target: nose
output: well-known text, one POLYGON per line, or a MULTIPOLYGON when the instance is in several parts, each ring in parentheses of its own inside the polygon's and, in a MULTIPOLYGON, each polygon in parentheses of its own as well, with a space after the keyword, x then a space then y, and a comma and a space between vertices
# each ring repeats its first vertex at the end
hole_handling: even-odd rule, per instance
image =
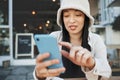
POLYGON ((75 21, 75 17, 74 16, 70 16, 69 22, 74 23, 75 21))

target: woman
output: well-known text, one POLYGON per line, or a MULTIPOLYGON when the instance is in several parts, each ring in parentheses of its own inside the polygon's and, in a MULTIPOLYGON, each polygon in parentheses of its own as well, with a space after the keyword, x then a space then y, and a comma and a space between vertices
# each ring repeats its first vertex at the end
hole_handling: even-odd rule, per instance
POLYGON ((37 65, 36 66, 34 76, 38 78, 40 80, 45 80, 45 78, 49 79, 49 77, 52 77, 53 79, 51 80, 59 80, 54 78, 54 76, 58 76, 62 78, 86 78, 89 80, 106 80, 110 77, 111 73, 111 69, 108 63, 107 59, 107 55, 106 48, 102 40, 98 35, 94 34, 89 31, 89 27, 93 25, 94 20, 92 16, 90 15, 89 4, 88 0, 61 0, 61 5, 58 11, 57 16, 57 24, 61 27, 61 31, 52 32, 50 35, 55 36, 57 39, 58 40, 62 55, 63 55, 62 58, 64 66, 64 68, 54 69, 47 69, 48 66, 59 63, 59 61, 57 60, 52 60, 44 62, 43 60, 51 55, 48 53, 46 53, 42 55, 38 55, 37 59, 36 60, 37 65), (60 73, 64 71, 66 73, 60 74, 60 73))

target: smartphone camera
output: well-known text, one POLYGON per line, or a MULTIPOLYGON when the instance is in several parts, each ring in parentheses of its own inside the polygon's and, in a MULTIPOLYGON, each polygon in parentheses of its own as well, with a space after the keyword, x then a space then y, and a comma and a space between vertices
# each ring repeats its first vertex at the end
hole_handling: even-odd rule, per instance
POLYGON ((35 40, 40 41, 40 39, 38 38, 35 40))

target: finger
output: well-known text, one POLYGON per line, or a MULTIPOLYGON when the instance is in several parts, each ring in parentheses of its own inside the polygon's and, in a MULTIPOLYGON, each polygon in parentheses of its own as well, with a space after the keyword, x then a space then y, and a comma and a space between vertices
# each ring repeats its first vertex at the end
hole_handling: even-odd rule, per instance
POLYGON ((48 72, 50 77, 57 76, 58 76, 62 73, 65 72, 65 68, 57 68, 59 69, 55 69, 51 70, 52 69, 48 70, 48 72))
POLYGON ((80 52, 81 51, 77 52, 76 56, 76 60, 79 66, 80 65, 82 64, 82 60, 84 53, 80 53, 80 52))
POLYGON ((36 63, 38 63, 49 57, 51 55, 49 53, 45 53, 43 54, 39 54, 36 59, 36 63))
POLYGON ((58 73, 59 74, 63 72, 65 72, 65 68, 63 66, 63 68, 51 69, 48 70, 48 73, 51 74, 57 74, 58 73))
POLYGON ((69 49, 73 48, 72 47, 72 44, 71 44, 68 42, 59 42, 59 44, 68 48, 69 49))
POLYGON ((39 74, 43 75, 46 74, 48 70, 46 69, 48 68, 44 68, 38 71, 39 73, 39 74))
POLYGON ((66 51, 65 50, 61 50, 62 55, 67 58, 69 59, 69 53, 66 51))
POLYGON ((76 53, 79 51, 77 49, 73 47, 70 51, 69 57, 73 60, 75 59, 76 53))
POLYGON ((82 58, 82 64, 86 66, 88 64, 90 63, 87 63, 88 59, 90 58, 90 54, 85 53, 82 58))
MULTIPOLYGON (((50 74, 47 73, 42 75, 44 77, 50 77, 48 78, 53 77, 61 75, 58 73, 54 74, 56 73, 50 74)), ((48 79, 46 80, 50 80, 52 79, 48 79)))
MULTIPOLYGON (((59 76, 61 74, 59 73, 55 73, 51 74, 47 73, 42 75, 44 77, 52 77, 59 76)), ((50 78, 50 80, 51 80, 51 79, 50 78)))
POLYGON ((59 68, 57 69, 48 69, 47 71, 47 69, 43 71, 42 70, 39 74, 43 77, 51 77, 60 75, 62 72, 65 72, 65 68, 59 68))
POLYGON ((84 49, 84 54, 82 58, 82 64, 86 65, 90 64, 86 62, 88 61, 90 57, 92 57, 90 53, 87 49, 84 49))
POLYGON ((59 62, 59 60, 58 59, 55 59, 51 60, 45 61, 39 64, 37 64, 36 69, 41 70, 39 69, 48 68, 46 67, 50 66, 54 64, 58 64, 59 62))
POLYGON ((79 46, 73 46, 70 51, 70 57, 73 59, 75 59, 77 52, 81 49, 83 48, 81 46, 77 47, 79 46))
POLYGON ((80 53, 78 51, 76 55, 76 60, 79 65, 81 64, 81 58, 82 54, 78 54, 80 53))
POLYGON ((84 54, 85 53, 84 48, 81 47, 78 52, 77 55, 78 56, 79 56, 81 60, 84 54))

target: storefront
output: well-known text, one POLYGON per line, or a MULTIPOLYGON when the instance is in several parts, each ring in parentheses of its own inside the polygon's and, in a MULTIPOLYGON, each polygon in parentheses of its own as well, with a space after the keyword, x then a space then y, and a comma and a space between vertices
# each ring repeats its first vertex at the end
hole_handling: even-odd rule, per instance
POLYGON ((0 0, 0 66, 2 66, 4 61, 10 61, 10 65, 34 65, 36 56, 39 54, 33 39, 34 34, 48 34, 52 31, 58 30, 60 29, 56 24, 56 16, 57 10, 59 6, 59 0, 22 0, 0 0))
POLYGON ((11 27, 10 23, 11 23, 9 19, 12 17, 8 16, 9 14, 10 16, 11 10, 10 12, 11 8, 10 6, 9 8, 10 5, 8 0, 0 0, 0 65, 2 65, 2 62, 6 60, 12 60, 12 58, 10 54, 11 52, 11 46, 13 46, 9 44, 12 42, 11 37, 11 27))

